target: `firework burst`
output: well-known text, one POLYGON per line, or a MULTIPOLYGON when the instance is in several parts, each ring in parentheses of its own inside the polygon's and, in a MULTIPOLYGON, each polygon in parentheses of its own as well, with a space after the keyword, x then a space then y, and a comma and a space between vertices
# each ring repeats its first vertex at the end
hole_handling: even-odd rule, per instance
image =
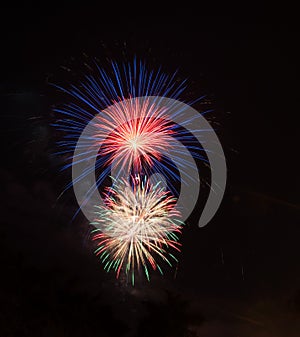
POLYGON ((65 191, 73 186, 78 203, 95 228, 92 235, 97 245, 96 254, 100 257, 106 271, 115 270, 118 278, 122 270, 134 280, 134 270, 143 269, 148 279, 150 269, 162 271, 157 261, 163 261, 170 265, 172 260, 177 260, 170 251, 179 249, 178 235, 181 231, 184 222, 179 220, 181 215, 175 207, 177 201, 183 214, 185 208, 180 205, 180 196, 177 189, 179 184, 182 192, 182 183, 189 187, 198 180, 192 180, 198 172, 197 167, 190 159, 208 162, 200 141, 209 128, 202 128, 201 120, 195 123, 201 114, 186 114, 187 104, 178 104, 181 95, 185 88, 185 81, 176 81, 175 74, 169 76, 159 71, 148 71, 143 63, 134 59, 133 63, 118 65, 112 62, 110 72, 106 72, 98 66, 77 85, 70 85, 67 89, 54 85, 69 96, 68 104, 53 109, 62 117, 53 125, 64 134, 64 139, 57 144, 62 149, 57 154, 67 155, 68 162, 62 169, 72 168, 73 180, 66 186, 65 191), (108 176, 114 176, 111 187, 105 189, 103 206, 99 190, 103 188, 108 176), (150 183, 149 176, 158 176, 158 183, 150 183), (162 176, 167 183, 168 192, 161 185, 162 176), (118 178, 131 176, 131 182, 118 178), (101 203, 94 198, 98 193, 101 203), (99 206, 94 214, 94 204, 99 206), (168 96, 168 104, 163 103, 168 96), (192 129, 196 125, 199 129, 192 129))
POLYGON ((165 117, 164 109, 158 107, 154 104, 150 104, 146 98, 144 101, 134 100, 125 100, 108 108, 104 117, 101 113, 98 117, 98 132, 95 136, 95 139, 105 139, 101 145, 101 155, 110 158, 107 162, 108 165, 113 162, 118 165, 127 172, 133 167, 135 173, 139 173, 142 169, 146 170, 152 167, 155 161, 161 160, 161 154, 166 152, 173 145, 169 142, 173 132, 170 126, 170 123, 165 117), (101 132, 103 130, 110 135, 105 138, 101 132), (120 125, 116 129, 115 125, 120 125))
POLYGON ((105 194, 106 206, 97 208, 95 221, 91 224, 98 227, 93 231, 94 235, 93 239, 97 241, 98 247, 95 252, 104 264, 104 268, 108 271, 112 269, 116 271, 118 277, 123 267, 127 275, 131 274, 132 282, 134 285, 134 273, 135 269, 143 268, 148 279, 150 278, 148 269, 149 265, 155 270, 157 269, 162 273, 161 268, 155 258, 160 258, 171 266, 171 259, 177 260, 168 250, 172 248, 178 251, 180 245, 177 235, 181 233, 183 223, 179 220, 180 214, 174 207, 176 203, 176 199, 169 194, 160 184, 152 185, 146 177, 135 176, 130 183, 123 179, 115 183, 114 188, 108 188, 105 194))
MULTIPOLYGON (((83 160, 96 159, 95 167, 89 167, 83 171, 76 181, 72 181, 66 186, 65 190, 69 189, 75 183, 79 183, 96 168, 99 172, 94 190, 101 186, 106 177, 110 174, 112 163, 121 170, 125 169, 127 172, 133 169, 133 174, 137 174, 142 170, 149 175, 155 172, 162 174, 168 182, 173 181, 180 182, 183 176, 179 177, 176 173, 176 168, 180 168, 184 176, 187 163, 182 157, 176 155, 182 152, 178 144, 183 143, 194 158, 203 161, 207 161, 202 148, 191 133, 183 127, 194 122, 187 119, 179 126, 172 122, 174 116, 184 113, 171 106, 161 108, 160 103, 161 97, 169 97, 177 100, 185 89, 185 81, 176 81, 175 74, 169 76, 159 71, 148 71, 145 65, 135 59, 132 64, 124 64, 120 66, 112 62, 112 73, 106 72, 97 66, 94 73, 86 76, 78 86, 72 84, 68 89, 55 85, 54 86, 70 96, 69 104, 54 108, 55 112, 62 116, 54 125, 58 130, 65 132, 64 140, 58 142, 58 147, 62 149, 56 154, 63 155, 69 155, 67 164, 63 166, 63 170, 76 165, 80 166, 83 160), (89 135, 81 145, 81 155, 73 156, 79 138, 88 124, 91 131, 89 135), (148 97, 158 97, 150 103, 148 97), (170 160, 169 151, 173 153, 172 160, 170 160), (96 153, 93 149, 97 149, 96 153)), ((193 130, 194 135, 201 133, 207 130, 193 130)))

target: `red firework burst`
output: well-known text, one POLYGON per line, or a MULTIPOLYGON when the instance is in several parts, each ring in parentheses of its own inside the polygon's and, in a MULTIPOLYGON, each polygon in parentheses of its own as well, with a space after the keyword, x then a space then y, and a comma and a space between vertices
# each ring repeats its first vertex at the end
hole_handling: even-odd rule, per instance
POLYGON ((109 135, 105 139, 101 145, 101 155, 109 155, 108 165, 113 162, 125 169, 128 171, 132 166, 135 172, 139 172, 143 164, 150 167, 153 165, 153 161, 161 158, 162 153, 164 153, 171 147, 170 138, 173 132, 171 128, 166 111, 145 99, 142 103, 140 100, 124 100, 107 108, 104 118, 99 113, 98 125, 100 126, 98 133, 95 138, 102 137, 102 131, 109 135))

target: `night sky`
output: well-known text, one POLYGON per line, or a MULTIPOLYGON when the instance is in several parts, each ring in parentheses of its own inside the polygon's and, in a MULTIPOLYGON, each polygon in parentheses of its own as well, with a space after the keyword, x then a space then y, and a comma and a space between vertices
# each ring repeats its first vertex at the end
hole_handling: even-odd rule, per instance
POLYGON ((300 335, 300 317, 299 222, 298 109, 296 78, 296 23, 283 12, 274 13, 266 8, 236 9, 230 8, 204 9, 192 17, 180 8, 172 14, 114 15, 112 11, 103 11, 101 6, 56 6, 37 9, 11 7, 2 11, 1 30, 1 71, 0 86, 1 108, 1 210, 0 243, 1 249, 0 336, 7 337, 155 336, 160 337, 291 337, 300 335), (100 263, 94 255, 87 221, 82 214, 70 222, 77 206, 72 190, 58 198, 72 174, 68 171, 60 172, 63 158, 53 155, 60 135, 51 125, 56 119, 51 107, 64 98, 48 84, 76 81, 85 68, 84 63, 95 57, 104 65, 109 58, 118 61, 131 60, 135 55, 157 69, 160 65, 167 74, 178 70, 178 79, 188 79, 187 100, 206 94, 214 110, 208 117, 220 138, 226 157, 228 169, 227 189, 221 206, 213 220, 203 229, 197 228, 197 218, 201 213, 202 202, 189 219, 182 236, 183 245, 178 264, 163 276, 152 272, 150 284, 140 275, 134 288, 124 279, 116 280, 114 274, 104 272, 100 263))

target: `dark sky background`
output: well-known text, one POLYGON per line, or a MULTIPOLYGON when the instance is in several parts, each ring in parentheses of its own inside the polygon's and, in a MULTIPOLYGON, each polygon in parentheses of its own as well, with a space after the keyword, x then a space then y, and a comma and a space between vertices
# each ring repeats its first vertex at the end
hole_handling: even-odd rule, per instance
POLYGON ((56 6, 38 9, 8 8, 2 11, 1 30, 1 136, 2 156, 0 174, 2 197, 0 237, 1 242, 0 335, 19 337, 113 336, 210 337, 278 337, 300 336, 299 208, 298 115, 296 76, 296 25, 291 17, 280 11, 275 14, 266 8, 236 9, 231 8, 205 9, 192 16, 179 8, 174 14, 115 16, 112 11, 102 11, 101 6, 56 6), (178 68, 180 78, 188 78, 193 98, 207 92, 214 103, 215 111, 210 116, 223 145, 228 164, 228 185, 222 205, 211 223, 201 230, 196 226, 196 215, 191 218, 182 236, 183 247, 177 268, 167 271, 165 277, 153 274, 150 284, 141 277, 134 288, 123 279, 116 281, 114 274, 106 274, 93 252, 86 219, 80 214, 72 224, 70 220, 77 206, 71 191, 57 200, 71 173, 59 173, 60 159, 52 156, 58 135, 50 125, 53 120, 51 106, 57 99, 48 81, 67 81, 83 69, 84 55, 104 61, 107 57, 118 60, 129 59, 135 55, 171 73, 178 68), (72 76, 62 68, 72 68, 72 76))

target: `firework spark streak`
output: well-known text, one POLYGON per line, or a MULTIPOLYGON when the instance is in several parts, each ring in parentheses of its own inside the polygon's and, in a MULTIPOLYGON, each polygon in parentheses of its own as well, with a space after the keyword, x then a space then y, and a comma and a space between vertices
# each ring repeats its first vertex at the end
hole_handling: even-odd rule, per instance
POLYGON ((134 285, 134 271, 142 266, 149 281, 148 264, 154 270, 158 269, 162 273, 161 268, 156 261, 155 256, 159 257, 171 266, 170 258, 177 260, 168 250, 172 248, 178 251, 180 245, 177 234, 180 234, 183 223, 179 220, 180 214, 174 207, 177 199, 173 197, 158 184, 152 185, 146 177, 135 176, 132 180, 132 184, 123 179, 115 183, 114 188, 108 188, 105 194, 106 207, 99 207, 96 213, 96 218, 92 225, 96 225, 98 229, 94 230, 94 240, 98 241, 98 247, 95 252, 100 258, 105 265, 106 270, 114 269, 118 277, 123 266, 126 272, 131 274, 132 282, 134 285))

